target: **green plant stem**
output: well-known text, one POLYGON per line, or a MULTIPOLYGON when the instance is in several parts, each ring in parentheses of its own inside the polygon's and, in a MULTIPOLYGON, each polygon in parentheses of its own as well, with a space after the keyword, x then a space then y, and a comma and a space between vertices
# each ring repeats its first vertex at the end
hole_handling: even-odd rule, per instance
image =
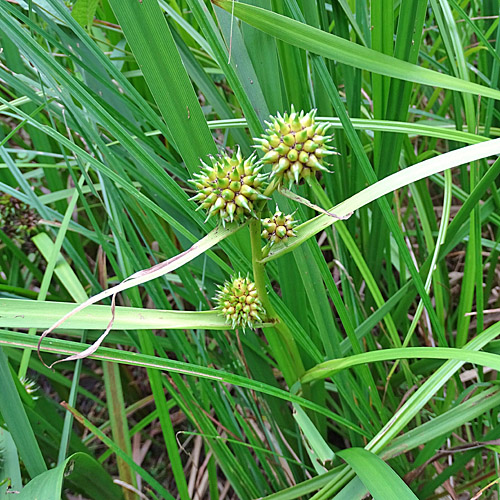
POLYGON ((261 225, 260 220, 256 219, 251 221, 249 226, 251 242, 253 274, 259 297, 266 312, 268 322, 274 323, 273 331, 277 333, 277 336, 266 334, 270 330, 265 328, 266 336, 275 357, 285 378, 286 383, 291 387, 301 376, 304 372, 304 366, 297 346, 293 337, 292 333, 286 323, 282 321, 272 305, 266 287, 267 276, 265 270, 265 265, 260 262, 262 258, 261 235, 261 225))
POLYGON ((252 264, 254 276, 254 280, 258 291, 259 297, 266 312, 268 318, 275 318, 276 314, 267 294, 266 285, 266 275, 264 265, 259 262, 262 255, 261 240, 261 225, 259 220, 251 220, 249 227, 251 240, 252 260, 252 264))

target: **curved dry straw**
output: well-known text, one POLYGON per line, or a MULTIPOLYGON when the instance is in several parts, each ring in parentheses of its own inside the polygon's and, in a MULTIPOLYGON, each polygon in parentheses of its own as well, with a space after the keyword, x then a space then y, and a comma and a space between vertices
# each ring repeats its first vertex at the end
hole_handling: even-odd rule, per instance
POLYGON ((98 302, 108 297, 112 297, 112 301, 111 310, 112 316, 108 325, 105 331, 94 344, 81 353, 54 362, 49 368, 60 362, 81 359, 93 354, 102 343, 112 328, 114 320, 114 307, 116 294, 128 289, 142 284, 167 274, 187 263, 204 253, 216 244, 240 229, 245 225, 232 224, 228 224, 224 227, 220 226, 216 228, 200 240, 187 250, 163 262, 144 270, 139 271, 128 277, 116 286, 99 293, 80 304, 57 321, 49 328, 43 332, 39 339, 37 347, 38 356, 44 365, 47 366, 41 357, 40 346, 44 338, 75 314, 89 306, 98 302))

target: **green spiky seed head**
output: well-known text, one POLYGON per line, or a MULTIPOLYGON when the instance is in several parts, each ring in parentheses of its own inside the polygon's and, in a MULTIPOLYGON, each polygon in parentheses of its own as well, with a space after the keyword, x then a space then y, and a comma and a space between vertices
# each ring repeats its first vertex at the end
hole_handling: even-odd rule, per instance
POLYGON ((302 112, 296 113, 292 105, 290 114, 286 113, 282 116, 278 113, 276 117, 270 116, 271 122, 266 122, 268 128, 260 139, 253 139, 258 143, 256 147, 262 150, 265 154, 262 160, 263 163, 272 165, 271 177, 277 177, 283 183, 290 185, 294 182, 299 183, 301 179, 305 178, 319 171, 330 172, 324 159, 327 155, 336 154, 334 149, 327 144, 332 139, 333 135, 326 135, 330 125, 326 123, 315 123, 316 110, 314 109, 307 113, 302 112))
POLYGON ((295 237, 294 227, 299 222, 294 220, 292 214, 286 215, 276 207, 276 213, 270 218, 266 218, 261 221, 263 230, 261 234, 263 238, 267 240, 269 245, 271 246, 275 243, 284 242, 291 237, 295 237))
POLYGON ((254 210, 255 201, 269 199, 263 195, 266 184, 266 175, 260 173, 262 166, 255 163, 255 155, 247 159, 243 158, 239 149, 232 157, 225 155, 221 155, 216 158, 212 157, 210 166, 202 162, 203 166, 201 172, 194 175, 195 179, 189 180, 195 187, 198 193, 190 199, 200 203, 198 210, 202 208, 208 211, 208 218, 217 217, 224 224, 228 222, 243 222, 250 216, 256 217, 254 210))
POLYGON ((261 322, 265 315, 265 311, 259 298, 255 283, 247 277, 237 277, 225 282, 216 295, 217 309, 219 309, 226 320, 234 328, 239 326, 253 328, 256 321, 261 322))

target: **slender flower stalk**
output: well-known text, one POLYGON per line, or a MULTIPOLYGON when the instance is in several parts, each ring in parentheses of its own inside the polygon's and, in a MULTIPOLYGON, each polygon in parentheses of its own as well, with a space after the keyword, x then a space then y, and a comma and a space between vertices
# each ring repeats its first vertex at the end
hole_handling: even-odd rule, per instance
MULTIPOLYGON (((299 351, 292 334, 286 322, 282 321, 272 305, 266 287, 266 278, 265 265, 260 262, 262 258, 261 235, 261 224, 259 220, 252 220, 249 226, 251 242, 252 258, 252 264, 255 284, 262 304, 266 312, 267 321, 274 323, 274 329, 278 336, 279 345, 285 350, 285 356, 280 356, 282 362, 280 367, 287 383, 290 386, 298 380, 305 371, 299 351)), ((268 334, 267 336, 271 346, 273 343, 268 334)))

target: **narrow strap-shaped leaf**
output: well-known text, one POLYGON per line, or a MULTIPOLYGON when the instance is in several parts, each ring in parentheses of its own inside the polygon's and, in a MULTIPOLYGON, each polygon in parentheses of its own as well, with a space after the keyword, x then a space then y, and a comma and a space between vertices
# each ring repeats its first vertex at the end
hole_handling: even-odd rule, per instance
POLYGON ((241 107, 243 112, 247 119, 249 128, 252 135, 257 136, 262 132, 262 125, 252 103, 244 90, 237 74, 234 61, 230 62, 227 48, 211 14, 208 10, 203 0, 187 0, 187 3, 192 11, 195 18, 215 54, 217 62, 224 74, 241 107))
POLYGON ((362 448, 352 448, 336 453, 350 465, 367 488, 375 500, 417 500, 416 496, 396 473, 392 468, 376 455, 362 448))
POLYGON ((29 475, 33 478, 42 473, 47 469, 40 449, 28 419, 10 370, 8 360, 2 349, 0 347, 0 385, 1 389, 0 406, 0 412, 9 429, 18 449, 29 475))
MULTIPOLYGON (((216 311, 177 311, 128 307, 116 307, 113 331, 155 329, 199 329, 218 330, 231 329, 230 325, 226 324, 224 317, 216 311)), ((0 298, 0 327, 9 328, 31 328, 44 329, 50 327, 53 323, 73 310, 75 304, 69 303, 4 298, 0 298)), ((101 330, 106 328, 111 316, 110 306, 93 305, 88 307, 87 311, 78 313, 68 319, 63 328, 68 329, 91 329, 101 330)))
POLYGON ((139 271, 128 277, 117 285, 101 292, 78 305, 52 325, 49 329, 45 330, 39 338, 38 347, 45 337, 71 317, 78 312, 95 303, 108 297, 112 297, 111 318, 104 332, 95 343, 83 352, 75 356, 71 356, 66 360, 72 360, 81 359, 88 356, 95 351, 104 340, 109 333, 113 325, 115 317, 115 302, 116 294, 123 291, 167 274, 187 263, 205 252, 213 246, 231 234, 239 230, 243 226, 236 223, 231 223, 224 227, 219 226, 213 230, 206 236, 193 245, 191 248, 175 256, 150 268, 139 271))
POLYGON ((97 500, 101 498, 111 498, 119 500, 123 498, 119 487, 113 483, 112 479, 109 475, 99 463, 89 455, 78 452, 71 456, 56 468, 49 470, 38 476, 27 484, 19 495, 14 497, 19 500, 54 499, 61 498, 63 485, 65 480, 69 481, 83 489, 90 498, 97 500))
POLYGON ((384 459, 389 459, 406 452, 422 444, 427 443, 433 439, 440 436, 445 436, 461 426, 473 421, 491 409, 500 404, 500 393, 497 388, 493 387, 485 391, 482 391, 464 402, 458 403, 450 410, 441 414, 417 427, 394 439, 390 445, 381 454, 384 459))
MULTIPOLYGON (((365 437, 369 437, 369 433, 353 424, 346 418, 338 415, 324 406, 318 404, 284 390, 262 382, 228 372, 223 370, 175 360, 108 348, 101 347, 90 356, 94 359, 116 362, 198 377, 219 382, 224 382, 257 391, 287 401, 300 404, 303 408, 307 408, 323 415, 365 437)), ((0 345, 18 348, 36 348, 37 337, 31 337, 21 333, 0 330, 0 345)), ((42 344, 40 350, 44 352, 50 352, 54 354, 74 354, 81 353, 85 348, 80 343, 57 339, 51 339, 51 341, 42 344)))
POLYGON ((163 13, 156 0, 128 1, 111 0, 110 3, 119 22, 163 117, 175 141, 177 149, 183 158, 187 168, 192 173, 198 170, 199 158, 210 154, 215 154, 217 150, 199 103, 186 71, 163 13))
POLYGON ((11 435, 5 428, 0 428, 0 454, 2 459, 0 462, 0 498, 3 498, 9 486, 11 491, 20 491, 22 487, 22 482, 20 466, 17 448, 11 435), (6 480, 9 482, 4 482, 6 480))
MULTIPOLYGON (((393 191, 409 184, 425 178, 431 175, 465 163, 500 153, 500 139, 496 139, 487 142, 461 148, 421 162, 389 176, 384 179, 373 184, 346 200, 328 210, 340 218, 393 191)), ((282 244, 277 244, 262 261, 265 262, 273 260, 280 255, 291 251, 309 238, 337 221, 328 215, 322 214, 302 224, 295 229, 297 236, 286 246, 282 244)))
POLYGON ((450 359, 468 362, 497 369, 500 369, 500 356, 491 353, 471 351, 467 349, 432 347, 408 347, 404 348, 386 349, 362 353, 345 358, 333 359, 320 364, 308 371, 301 379, 301 384, 309 383, 329 377, 335 373, 347 368, 367 363, 382 361, 392 361, 398 359, 413 359, 417 358, 428 359, 450 359))
POLYGON ((423 68, 367 48, 286 17, 267 10, 228 0, 211 0, 217 5, 230 12, 234 12, 234 15, 245 22, 288 43, 344 64, 376 73, 408 81, 480 95, 500 100, 500 91, 423 68))

